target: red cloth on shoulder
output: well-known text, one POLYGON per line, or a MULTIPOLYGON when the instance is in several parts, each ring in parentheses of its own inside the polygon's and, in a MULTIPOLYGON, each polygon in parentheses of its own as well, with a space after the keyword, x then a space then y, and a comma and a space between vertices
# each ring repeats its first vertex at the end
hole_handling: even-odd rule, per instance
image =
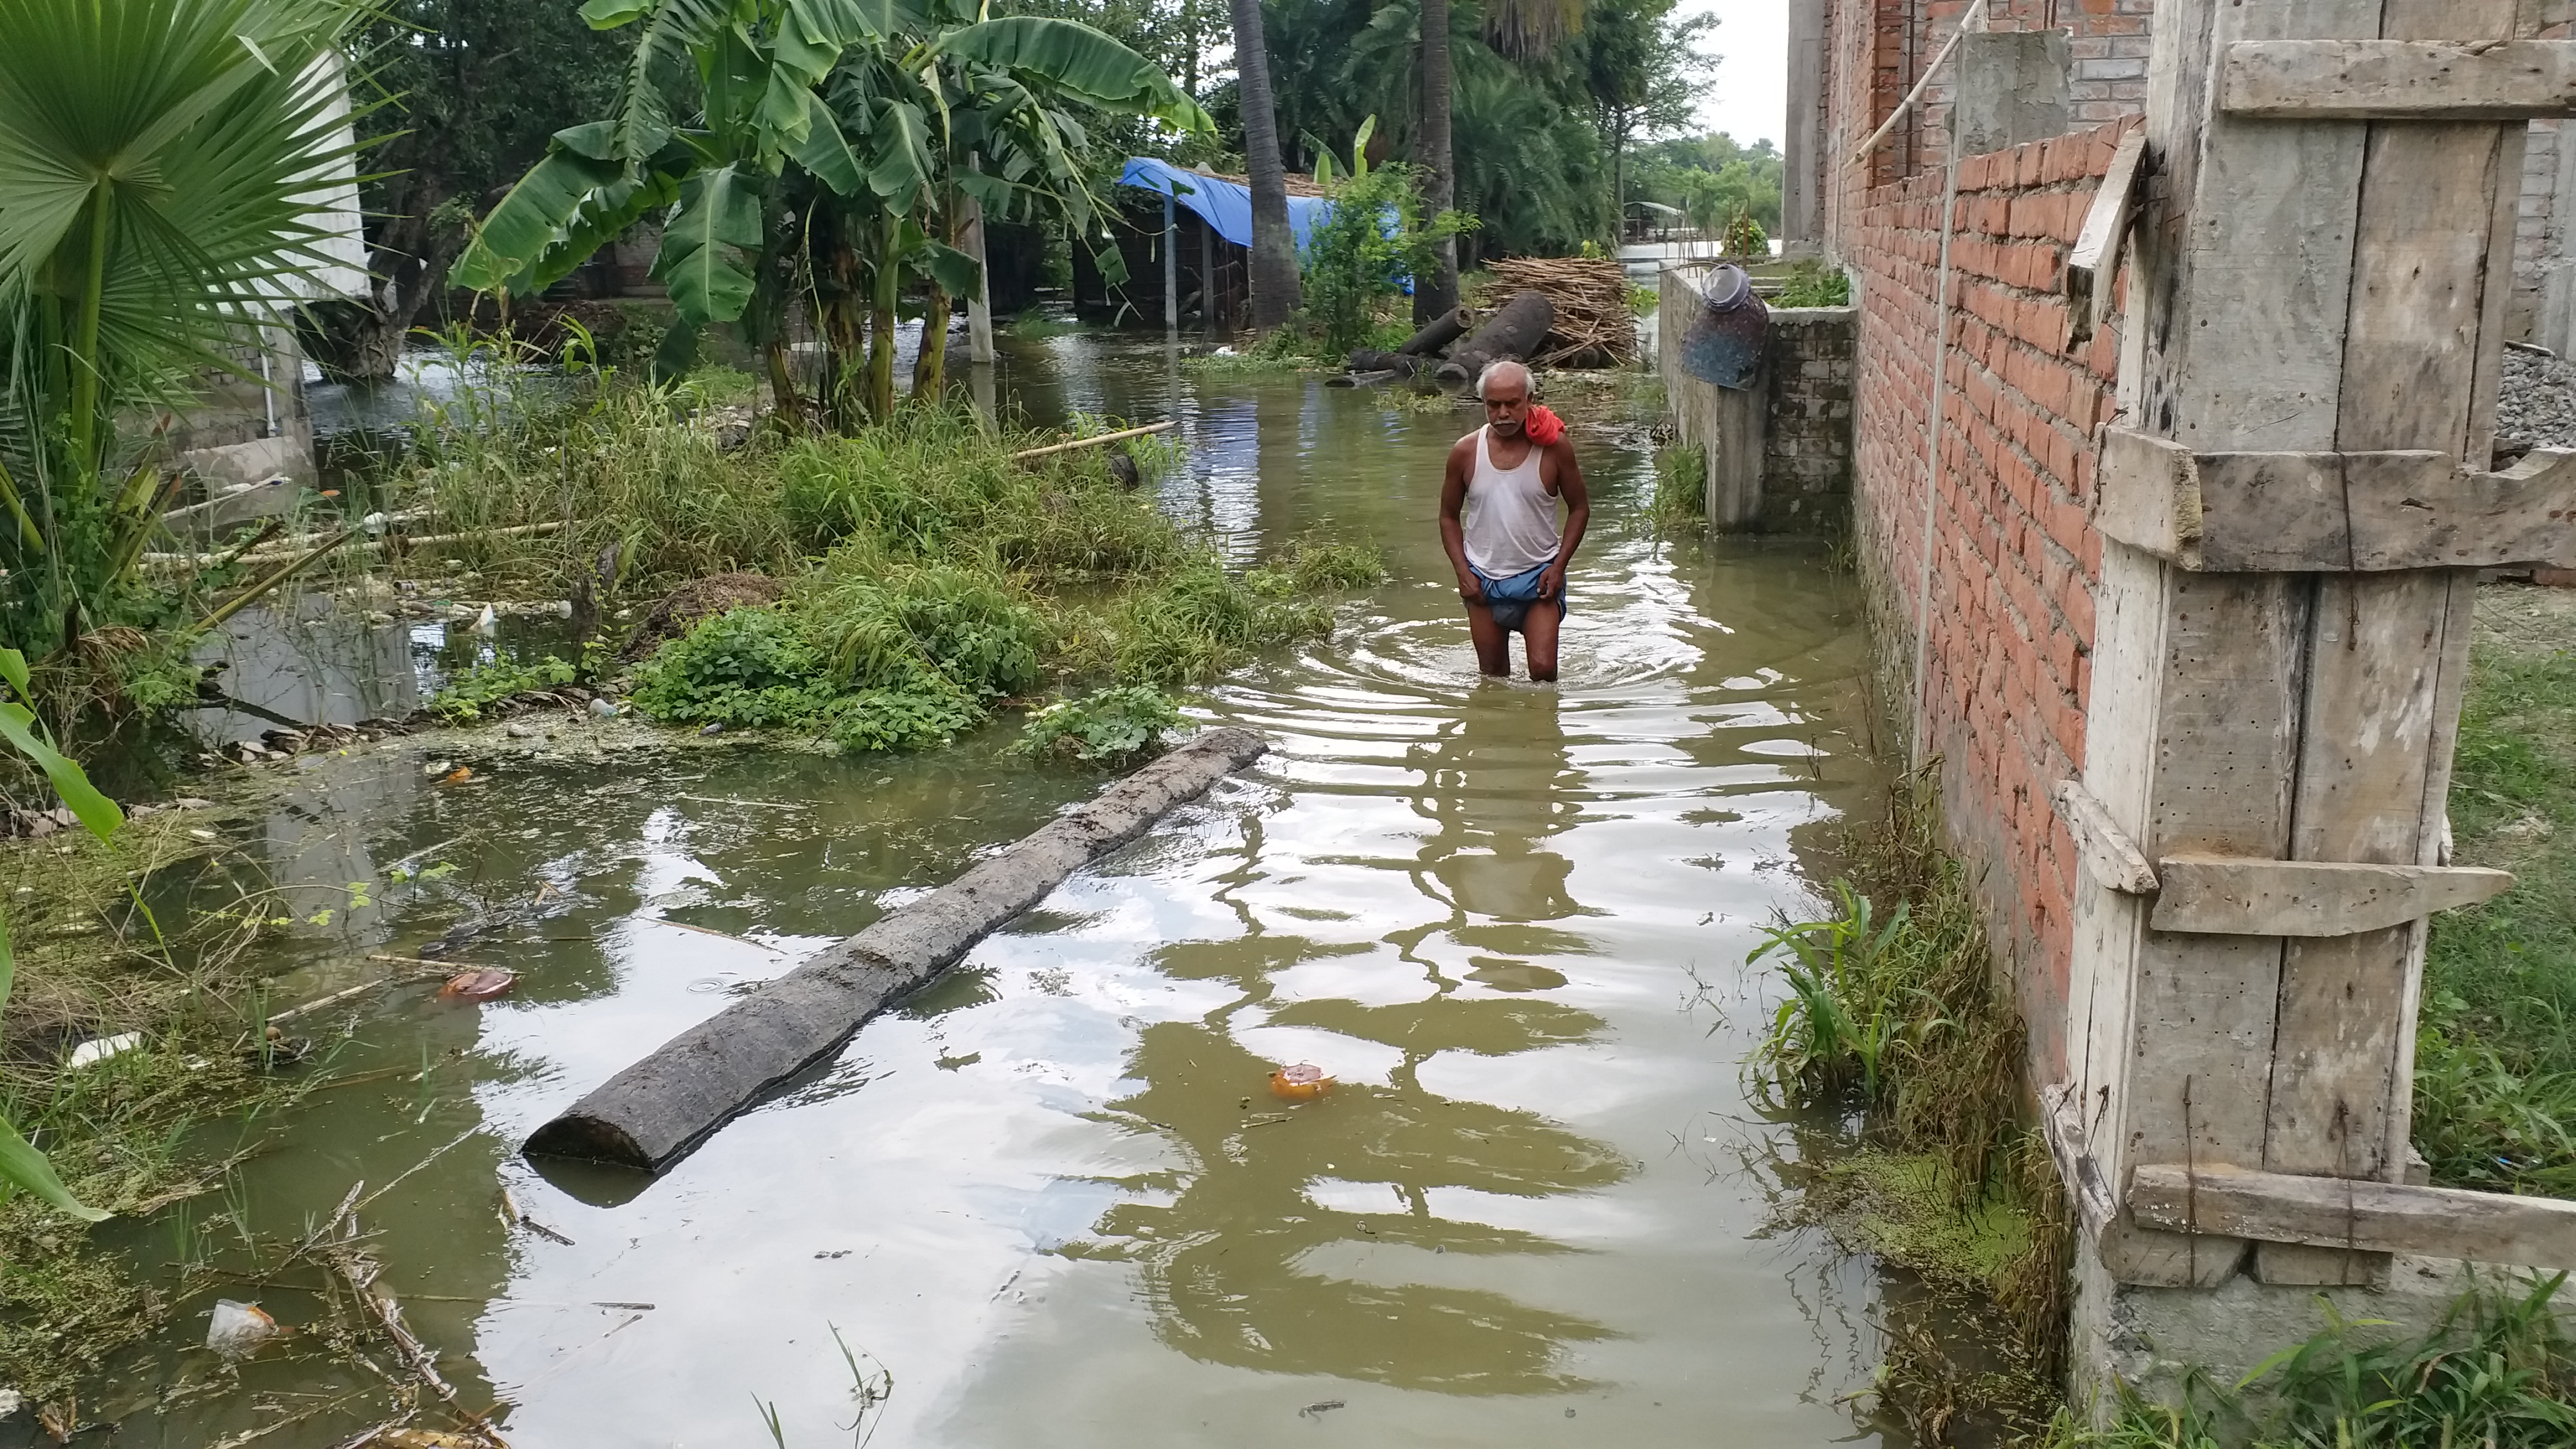
POLYGON ((1561 419, 1544 405, 1531 405, 1525 415, 1524 428, 1527 436, 1534 442, 1542 446, 1552 445, 1564 435, 1564 425, 1561 419))

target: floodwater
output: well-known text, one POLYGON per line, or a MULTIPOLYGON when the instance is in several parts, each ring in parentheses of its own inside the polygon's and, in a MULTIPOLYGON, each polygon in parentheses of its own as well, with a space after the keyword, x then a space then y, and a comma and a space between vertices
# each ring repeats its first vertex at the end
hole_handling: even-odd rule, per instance
MULTIPOLYGON (((1748 1103, 1739 1068, 1774 999, 1744 962, 1763 921, 1811 902, 1840 814, 1868 808, 1879 787, 1861 747, 1863 650, 1853 589, 1807 545, 1657 543, 1643 525, 1651 458, 1641 425, 1606 399, 1564 398, 1597 497, 1556 686, 1479 681, 1432 523, 1443 448, 1479 419, 1301 379, 1180 371, 1155 340, 1067 337, 1015 345, 1000 392, 1041 422, 1074 411, 1179 419, 1190 462, 1161 500, 1243 559, 1311 533, 1379 543, 1395 577, 1345 610, 1335 637, 1268 660, 1205 695, 1202 715, 1263 731, 1275 752, 981 945, 965 964, 655 1181, 527 1164, 514 1146, 555 1110, 742 990, 1027 832, 1099 780, 998 759, 998 736, 932 756, 851 758, 696 744, 583 762, 436 739, 306 765, 249 845, 298 913, 337 907, 279 944, 280 1002, 319 996, 472 921, 453 959, 521 972, 515 994, 483 1007, 444 1007, 413 986, 353 1006, 355 1041, 308 1071, 354 1082, 313 1096, 231 1192, 116 1231, 146 1260, 226 1255, 238 1231, 291 1240, 362 1182, 385 1282, 461 1394, 521 1446, 766 1444, 891 1446, 1817 1445, 1873 1436, 1844 1401, 1877 1361, 1872 1270, 1772 1221, 1790 1128, 1748 1103), (1265 1090, 1273 1067, 1302 1060, 1339 1081, 1321 1101, 1289 1106, 1265 1090), (863 1406, 843 1346, 892 1390, 863 1406), (500 1188, 555 1238, 501 1220, 500 1188), (471 784, 431 782, 453 759, 477 762, 471 784)), ((385 1386, 307 1339, 271 1344, 220 1394, 172 1396, 175 1383, 228 1383, 203 1348, 204 1298, 83 1413, 124 1420, 119 1444, 203 1445, 276 1424, 263 1446, 326 1446, 377 1420, 385 1386)), ((234 1286, 292 1327, 319 1314, 311 1268, 276 1284, 234 1286)))

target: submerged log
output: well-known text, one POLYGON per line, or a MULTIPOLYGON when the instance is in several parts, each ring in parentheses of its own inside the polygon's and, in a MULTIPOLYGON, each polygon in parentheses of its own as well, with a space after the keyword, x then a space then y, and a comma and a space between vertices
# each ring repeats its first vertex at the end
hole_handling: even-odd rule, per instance
POLYGON ((1353 373, 1368 373, 1391 372, 1408 377, 1427 364, 1425 359, 1407 354, 1362 349, 1351 352, 1348 359, 1348 370, 1353 373))
POLYGON ((1426 323, 1410 338, 1397 349, 1398 353, 1425 358, 1436 357, 1441 351, 1467 332, 1470 324, 1470 314, 1464 306, 1458 306, 1426 323))
POLYGON ((1506 359, 1525 360, 1534 353, 1555 323, 1555 307, 1546 295, 1536 291, 1523 291, 1516 294, 1451 351, 1450 360, 1439 367, 1437 375, 1442 382, 1471 383, 1494 361, 1506 359))
POLYGON ((1264 753, 1267 744, 1248 730, 1217 727, 1168 753, 931 894, 903 906, 683 1033, 593 1090, 529 1137, 527 1155, 576 1158, 657 1171, 672 1163, 770 1088, 841 1046, 864 1022, 962 958, 983 937, 1039 902, 1076 869, 1146 832, 1163 814, 1264 753))

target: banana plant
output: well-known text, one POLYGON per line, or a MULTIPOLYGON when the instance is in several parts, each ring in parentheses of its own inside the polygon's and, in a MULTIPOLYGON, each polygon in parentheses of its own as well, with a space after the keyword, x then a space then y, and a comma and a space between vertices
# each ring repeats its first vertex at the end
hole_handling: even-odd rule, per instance
MULTIPOLYGON (((0 676, 17 698, 0 701, 0 739, 43 773, 78 821, 102 842, 109 841, 124 822, 120 808, 94 787, 80 767, 59 752, 26 702, 33 699, 28 665, 21 651, 0 647, 0 676)), ((98 1221, 110 1215, 83 1203, 69 1191, 44 1154, 31 1145, 5 1118, 0 1118, 0 1198, 14 1191, 28 1191, 65 1214, 83 1221, 98 1221)), ((14 965, 5 913, 0 911, 0 1014, 4 1012, 14 980, 14 965)))
POLYGON ((953 0, 589 0, 582 13, 595 28, 638 27, 637 44, 615 116, 567 129, 485 220, 455 274, 464 286, 522 296, 544 290, 636 220, 669 210, 653 272, 667 284, 683 330, 730 322, 765 351, 780 406, 795 406, 778 325, 800 289, 813 296, 835 378, 853 375, 866 320, 865 412, 881 418, 891 409, 893 312, 905 280, 920 278, 941 298, 973 289, 976 264, 947 242, 956 194, 972 194, 1003 212, 1060 214, 1084 233, 1098 226, 1081 163, 1084 133, 1069 111, 1077 105, 1152 116, 1180 129, 1211 129, 1210 119, 1167 75, 1107 35, 1075 22, 1033 17, 985 18, 953 0), (695 81, 697 114, 675 119, 664 99, 664 79, 681 69, 695 81), (994 171, 960 171, 960 155, 990 144, 994 171))

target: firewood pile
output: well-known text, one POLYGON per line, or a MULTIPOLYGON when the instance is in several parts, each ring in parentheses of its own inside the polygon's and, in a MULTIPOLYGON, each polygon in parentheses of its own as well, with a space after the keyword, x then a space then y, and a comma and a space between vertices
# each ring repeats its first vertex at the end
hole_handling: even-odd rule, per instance
POLYGON ((1552 327, 1527 361, 1538 367, 1620 367, 1637 358, 1637 324, 1629 304, 1630 286, 1618 261, 1606 258, 1559 257, 1510 259, 1493 262, 1494 292, 1504 297, 1531 290, 1546 295, 1556 310, 1552 327))

